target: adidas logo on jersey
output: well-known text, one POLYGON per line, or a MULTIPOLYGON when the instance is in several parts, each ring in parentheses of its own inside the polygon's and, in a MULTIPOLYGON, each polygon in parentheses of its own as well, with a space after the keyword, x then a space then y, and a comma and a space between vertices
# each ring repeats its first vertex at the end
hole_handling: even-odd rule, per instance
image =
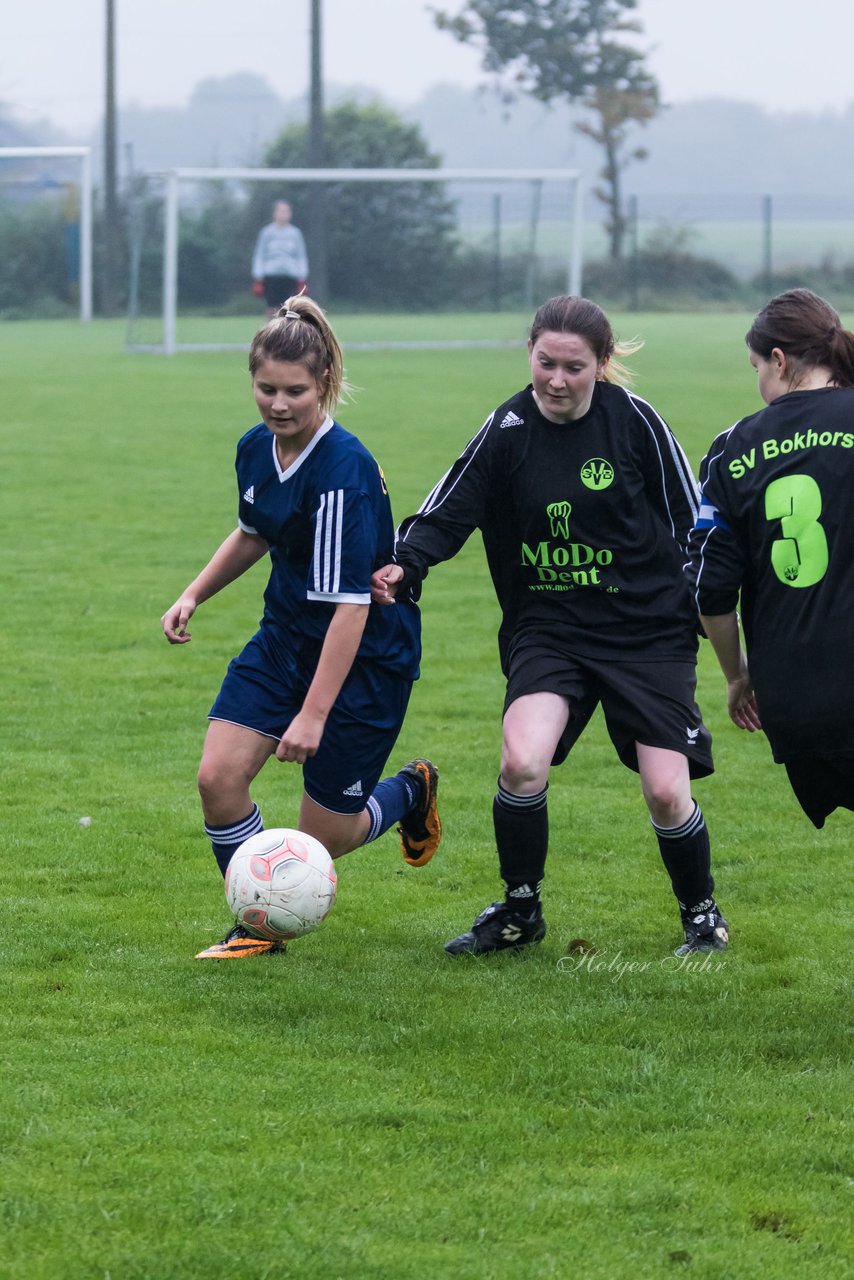
POLYGON ((520 425, 524 425, 524 420, 511 411, 508 412, 500 424, 500 429, 504 429, 513 426, 520 425))
POLYGON ((243 495, 244 500, 252 505, 254 502, 254 485, 250 485, 243 495))
POLYGON ((343 791, 343 795, 348 796, 361 797, 363 794, 361 780, 359 780, 343 791))

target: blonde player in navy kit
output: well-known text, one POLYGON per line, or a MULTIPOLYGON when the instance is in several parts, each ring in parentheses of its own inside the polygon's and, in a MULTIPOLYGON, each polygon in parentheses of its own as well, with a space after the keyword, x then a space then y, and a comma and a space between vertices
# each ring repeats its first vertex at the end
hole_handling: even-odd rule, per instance
POLYGON ((400 525, 394 563, 374 575, 375 599, 416 599, 428 568, 454 555, 474 529, 480 528, 502 616, 498 645, 507 682, 500 775, 492 813, 505 900, 488 906, 468 931, 445 945, 451 954, 488 952, 538 943, 546 933, 539 893, 548 851, 547 791, 550 765, 563 762, 599 702, 621 763, 639 773, 643 794, 680 909, 684 935, 679 954, 726 947, 729 929, 713 897, 709 839, 702 813, 691 794, 691 779, 712 773, 711 743, 694 696, 698 622, 681 566, 697 511, 698 491, 687 460, 669 428, 653 408, 619 384, 626 376, 615 358, 637 348, 617 348, 608 319, 597 305, 581 297, 561 296, 546 301, 534 317, 528 344, 532 384, 495 409, 417 513, 400 525))
POLYGON ((743 730, 764 729, 777 762, 785 764, 795 794, 808 817, 819 829, 836 807, 854 808, 854 686, 850 661, 854 628, 854 334, 844 328, 834 307, 807 289, 795 289, 774 297, 757 316, 746 337, 750 361, 758 373, 758 390, 767 407, 735 424, 715 439, 701 467, 703 501, 691 545, 690 574, 702 620, 727 680, 729 716, 743 730), (741 649, 737 611, 740 606, 747 651, 741 649))
MULTIPOLYGON (((436 806, 437 771, 429 760, 416 760, 380 783, 380 776, 401 728, 420 655, 420 617, 415 603, 390 612, 371 603, 371 572, 391 558, 394 530, 389 499, 381 469, 366 448, 329 416, 345 389, 342 352, 324 313, 309 297, 291 297, 253 340, 249 360, 253 393, 263 421, 242 436, 237 448, 238 525, 161 620, 170 644, 189 642, 187 626, 196 608, 269 553, 270 571, 260 628, 230 665, 211 713, 198 778, 207 835, 222 874, 238 845, 264 828, 261 816, 250 795, 250 785, 270 756, 302 766, 304 788, 297 825, 323 843, 334 858, 373 840, 397 822, 405 861, 419 867, 431 858, 442 834, 436 806)), ((235 926, 223 940, 199 953, 199 959, 237 958, 282 949, 235 926)))

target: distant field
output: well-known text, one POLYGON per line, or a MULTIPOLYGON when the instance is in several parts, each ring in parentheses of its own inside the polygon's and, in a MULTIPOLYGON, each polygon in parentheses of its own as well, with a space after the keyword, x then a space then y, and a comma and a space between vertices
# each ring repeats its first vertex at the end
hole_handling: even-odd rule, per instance
MULTIPOLYGON (((403 866, 393 834, 340 862, 340 898, 324 927, 274 959, 203 965, 191 957, 227 927, 223 892, 202 832, 194 777, 208 709, 227 662, 260 617, 261 566, 196 614, 192 645, 172 650, 159 634, 159 616, 235 523, 234 440, 256 420, 243 354, 128 355, 121 324, 91 324, 24 323, 0 327, 3 730, 0 761, 4 783, 3 1104, 0 1114, 0 1274, 9 1280, 524 1280, 841 1280, 851 1274, 850 994, 852 813, 836 814, 819 834, 800 813, 762 738, 738 734, 725 717, 723 684, 707 646, 700 653, 700 700, 714 735, 718 773, 696 788, 710 827, 719 897, 734 930, 731 950, 706 965, 677 963, 678 918, 636 782, 616 761, 599 717, 551 784, 545 942, 534 954, 452 962, 441 947, 499 892, 489 813, 498 765, 502 684, 495 652, 496 609, 475 540, 425 584, 423 672, 392 765, 426 753, 439 763, 445 838, 436 859, 420 872, 403 866), (598 949, 586 959, 566 950, 580 936, 598 949)), ((347 352, 356 399, 339 414, 382 462, 398 518, 413 510, 493 406, 527 379, 523 349, 347 352)), ((638 387, 670 420, 696 466, 714 434, 759 403, 743 344, 749 315, 613 316, 618 333, 647 340, 634 362, 638 387)), ((270 826, 293 823, 301 784, 292 767, 269 765, 255 792, 270 826)), ((512 321, 442 317, 434 331, 523 341, 527 316, 512 321)), ((408 329, 402 318, 333 317, 346 344, 408 329)), ((247 342, 255 320, 233 322, 247 342)))
MULTIPOLYGON (((639 245, 642 249, 652 234, 658 239, 680 237, 680 248, 686 252, 720 262, 741 280, 762 274, 765 267, 765 232, 759 200, 753 217, 725 218, 697 215, 694 200, 689 211, 676 202, 663 218, 649 218, 642 213, 638 230, 639 245)), ((771 261, 775 272, 792 267, 817 267, 828 262, 837 268, 854 260, 854 244, 852 240, 852 218, 812 219, 774 216, 771 229, 771 261)), ((545 220, 539 227, 537 238, 538 252, 546 258, 560 262, 566 261, 569 251, 567 226, 545 220)), ((586 262, 607 258, 608 244, 602 220, 588 217, 583 229, 583 254, 586 262)), ((503 229, 501 242, 504 253, 523 252, 529 243, 527 227, 503 229)), ((465 239, 484 246, 490 244, 490 229, 485 226, 479 230, 467 228, 465 239)))
MULTIPOLYGON (((764 252, 764 228, 757 208, 757 218, 718 221, 681 215, 677 207, 669 218, 659 221, 640 221, 639 241, 642 248, 649 234, 657 233, 659 237, 663 228, 668 228, 672 234, 685 233, 684 250, 699 257, 706 257, 721 263, 741 280, 761 275, 765 267, 764 252)), ((799 220, 778 218, 773 221, 771 233, 771 258, 773 271, 779 271, 792 267, 816 267, 827 263, 840 267, 854 261, 851 219, 825 220, 799 220)), ((604 234, 597 224, 585 229, 584 250, 586 260, 606 256, 607 248, 604 234)))
MULTIPOLYGON (((757 200, 755 215, 737 218, 717 218, 712 210, 698 216, 696 199, 686 208, 676 199, 664 217, 651 219, 641 208, 638 236, 641 249, 650 236, 684 237, 684 251, 720 262, 743 280, 760 273, 764 268, 764 230, 761 201, 757 200)), ((854 260, 854 245, 851 241, 851 218, 783 218, 778 214, 773 216, 771 228, 771 252, 773 269, 781 270, 790 266, 818 266, 828 261, 838 267, 854 260)), ((541 254, 551 260, 566 261, 568 254, 568 224, 544 219, 539 226, 535 241, 541 254)), ((600 216, 585 218, 583 242, 585 262, 607 257, 608 243, 600 216)), ((501 243, 503 253, 524 252, 529 244, 529 229, 521 225, 502 229, 501 243)), ((465 227, 462 238, 483 248, 492 244, 493 230, 485 224, 481 227, 465 227)))

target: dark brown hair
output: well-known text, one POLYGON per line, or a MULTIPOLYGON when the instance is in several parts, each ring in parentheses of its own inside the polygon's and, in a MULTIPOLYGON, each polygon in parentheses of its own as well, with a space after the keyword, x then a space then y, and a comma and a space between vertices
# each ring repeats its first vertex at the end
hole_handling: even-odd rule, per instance
POLYGON ((838 313, 827 301, 807 288, 797 288, 775 296, 759 313, 744 338, 748 348, 762 359, 768 360, 775 348, 781 350, 792 364, 794 386, 811 368, 820 367, 829 369, 835 383, 840 386, 854 386, 854 335, 843 327, 838 313))
POLYGON ((251 344, 248 363, 253 378, 262 362, 268 359, 303 364, 321 388, 320 409, 329 415, 338 402, 346 397, 349 388, 344 376, 343 355, 340 345, 323 311, 315 301, 304 295, 296 295, 287 299, 278 310, 275 316, 257 332, 251 344))
POLYGON ((613 357, 632 355, 643 345, 641 341, 617 342, 608 318, 598 305, 586 298, 572 295, 560 295, 551 298, 541 305, 534 316, 529 332, 529 339, 533 345, 544 332, 572 333, 580 337, 589 345, 598 363, 608 361, 602 380, 624 386, 631 381, 632 373, 613 357))

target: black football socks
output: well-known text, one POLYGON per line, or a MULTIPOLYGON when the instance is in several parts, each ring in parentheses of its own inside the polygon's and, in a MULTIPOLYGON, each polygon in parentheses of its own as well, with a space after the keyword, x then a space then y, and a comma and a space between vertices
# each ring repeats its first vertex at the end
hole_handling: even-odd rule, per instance
POLYGON ((708 910, 708 903, 713 900, 714 883, 710 869, 710 843, 708 831, 699 805, 695 803, 694 811, 686 822, 675 828, 663 828, 652 822, 658 841, 662 859, 670 877, 674 893, 681 908, 690 912, 708 910))
POLYGON ((549 834, 547 796, 548 786, 535 795, 519 795, 508 792, 499 784, 493 804, 494 830, 499 859, 500 874, 505 886, 505 900, 507 907, 525 917, 529 917, 537 911, 547 855, 549 834))

